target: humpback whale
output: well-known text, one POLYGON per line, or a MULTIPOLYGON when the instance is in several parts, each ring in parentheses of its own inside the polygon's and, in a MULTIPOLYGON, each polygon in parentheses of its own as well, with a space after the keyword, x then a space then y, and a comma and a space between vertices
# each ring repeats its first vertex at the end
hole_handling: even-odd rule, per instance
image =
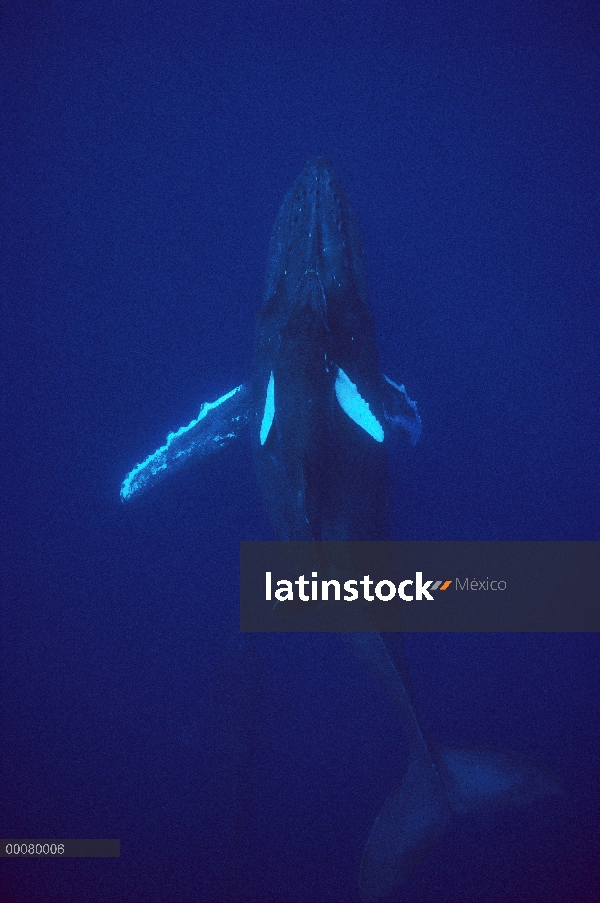
MULTIPOLYGON (((251 430, 256 473, 264 503, 278 540, 390 540, 388 447, 394 434, 404 434, 414 445, 421 435, 421 419, 404 386, 383 375, 379 367, 374 322, 369 307, 359 228, 347 196, 328 158, 310 159, 283 201, 271 238, 263 303, 257 319, 253 378, 202 407, 196 420, 167 436, 166 443, 130 472, 121 485, 121 500, 129 500, 190 459, 206 456, 232 443, 245 427, 251 430)), ((409 743, 409 765, 402 780, 385 801, 366 842, 358 877, 362 901, 385 899, 407 876, 441 834, 453 815, 483 808, 515 805, 560 792, 560 785, 547 770, 519 756, 499 751, 450 749, 434 745, 423 733, 411 695, 380 634, 368 630, 342 635, 357 657, 374 674, 399 715, 409 743)))

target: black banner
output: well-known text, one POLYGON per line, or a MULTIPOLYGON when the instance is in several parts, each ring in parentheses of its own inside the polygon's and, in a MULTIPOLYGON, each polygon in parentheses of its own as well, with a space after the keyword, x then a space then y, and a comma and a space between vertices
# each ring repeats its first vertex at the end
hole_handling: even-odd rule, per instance
POLYGON ((241 631, 246 632, 343 632, 350 631, 459 632, 592 632, 600 630, 600 542, 354 542, 350 543, 272 542, 242 542, 240 549, 241 571, 241 631))

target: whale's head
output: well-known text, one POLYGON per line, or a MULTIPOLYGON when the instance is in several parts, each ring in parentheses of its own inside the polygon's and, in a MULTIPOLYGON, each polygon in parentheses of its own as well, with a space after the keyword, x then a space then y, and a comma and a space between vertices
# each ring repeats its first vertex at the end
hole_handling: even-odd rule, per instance
POLYGON ((328 158, 316 157, 309 160, 285 198, 272 234, 265 290, 265 302, 280 288, 287 299, 303 297, 302 289, 307 272, 317 275, 327 300, 346 295, 350 289, 360 296, 363 303, 367 302, 362 249, 358 225, 347 195, 328 158))

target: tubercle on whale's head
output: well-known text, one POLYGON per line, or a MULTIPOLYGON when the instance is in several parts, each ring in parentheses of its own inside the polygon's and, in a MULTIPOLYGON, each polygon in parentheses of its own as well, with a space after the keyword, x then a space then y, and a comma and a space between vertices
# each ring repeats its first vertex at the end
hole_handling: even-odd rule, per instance
POLYGON ((264 297, 266 303, 279 290, 283 289, 284 296, 290 300, 298 296, 302 281, 309 271, 317 274, 328 301, 346 295, 350 288, 357 292, 364 304, 368 303, 364 272, 362 247, 358 225, 347 195, 328 158, 316 157, 309 160, 285 198, 276 221, 271 239, 264 297))

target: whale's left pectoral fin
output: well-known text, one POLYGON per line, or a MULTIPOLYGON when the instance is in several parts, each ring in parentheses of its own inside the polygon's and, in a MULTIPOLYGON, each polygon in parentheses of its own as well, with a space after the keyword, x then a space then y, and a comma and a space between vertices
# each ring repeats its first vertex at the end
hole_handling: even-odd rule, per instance
POLYGON ((153 485, 164 476, 174 471, 191 458, 204 457, 225 447, 235 440, 250 417, 251 409, 251 391, 248 385, 242 384, 213 402, 203 404, 197 417, 191 423, 168 435, 165 444, 158 449, 130 472, 122 483, 120 494, 122 500, 126 501, 153 485))

